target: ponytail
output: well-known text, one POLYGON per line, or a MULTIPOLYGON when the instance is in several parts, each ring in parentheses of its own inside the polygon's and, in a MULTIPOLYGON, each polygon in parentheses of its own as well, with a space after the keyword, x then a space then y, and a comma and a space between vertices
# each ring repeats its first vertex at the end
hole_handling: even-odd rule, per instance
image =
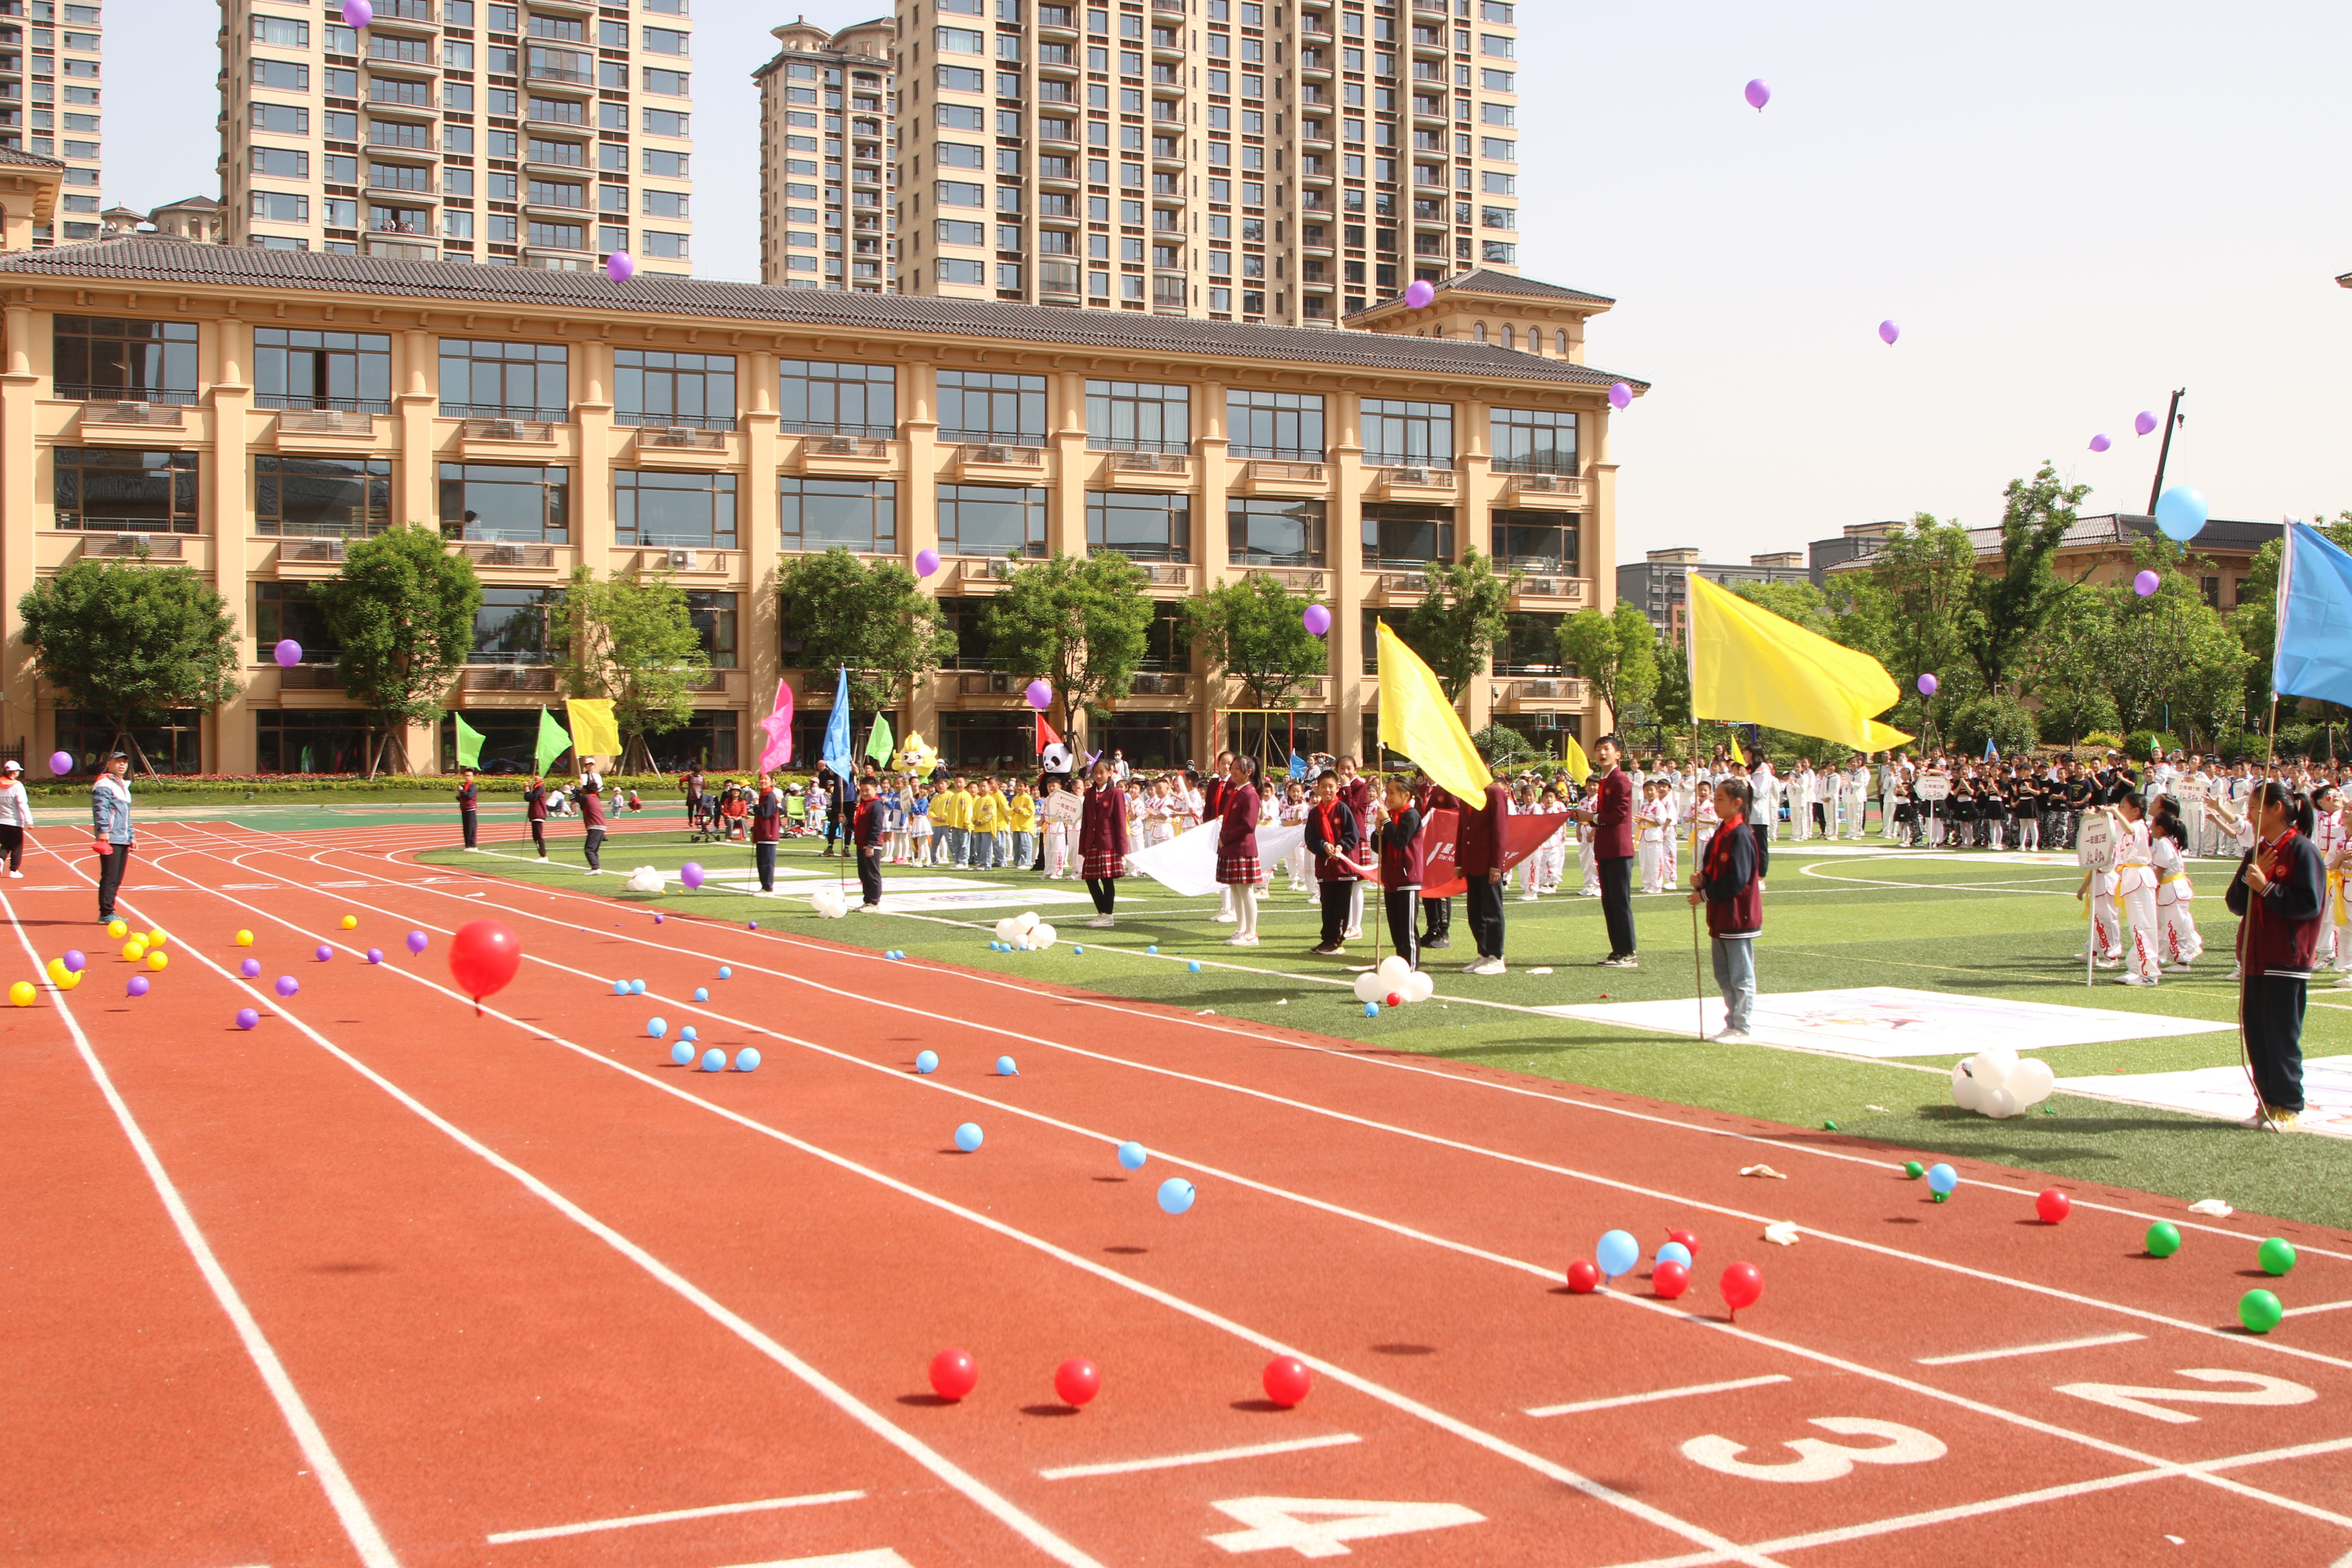
POLYGON ((2173 795, 2167 794, 2158 797, 2154 821, 2154 827, 2157 832, 2169 837, 2184 851, 2188 850, 2189 840, 2179 812, 2179 804, 2173 795))
POLYGON ((2311 797, 2292 790, 2279 780, 2263 781, 2255 790, 2252 798, 2256 813, 2256 829, 2259 833, 2260 814, 2274 804, 2280 805, 2285 813, 2288 826, 2297 832, 2308 836, 2314 829, 2315 815, 2311 797))

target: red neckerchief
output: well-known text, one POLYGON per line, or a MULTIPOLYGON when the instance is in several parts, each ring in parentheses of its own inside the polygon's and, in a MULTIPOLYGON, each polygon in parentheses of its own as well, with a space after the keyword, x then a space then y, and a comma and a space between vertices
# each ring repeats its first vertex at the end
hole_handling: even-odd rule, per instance
POLYGON ((1318 804, 1316 810, 1326 854, 1337 857, 1339 847, 1337 840, 1335 813, 1341 803, 1335 800, 1326 804, 1318 804))
POLYGON ((1720 821, 1713 837, 1709 841, 1705 873, 1711 878, 1715 873, 1719 858, 1727 856, 1730 831, 1745 825, 1744 816, 1736 814, 1732 817, 1720 821))

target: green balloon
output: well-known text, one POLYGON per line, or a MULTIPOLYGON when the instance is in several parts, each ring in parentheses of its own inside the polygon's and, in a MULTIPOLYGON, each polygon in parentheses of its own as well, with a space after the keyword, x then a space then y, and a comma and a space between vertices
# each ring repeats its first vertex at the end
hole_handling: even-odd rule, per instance
POLYGON ((1904 1168, 1905 1173, 1908 1179, 1917 1180, 1925 1175, 1925 1168, 1918 1161, 1906 1162, 1904 1168))
POLYGON ((2176 1226, 2168 1222, 2157 1222, 2150 1226, 2147 1234, 2145 1245, 2147 1254, 2158 1258, 2168 1258, 2177 1253, 2182 1245, 2181 1233, 2176 1226))
POLYGON ((2294 1246, 2282 1237, 2273 1237, 2263 1241, 2258 1251, 2258 1261, 2264 1271, 2274 1277, 2285 1275, 2295 1266, 2297 1256, 2294 1246))
POLYGON ((2284 1314, 2283 1304, 2275 1294, 2264 1289, 2255 1289, 2246 1292, 2239 1303, 2239 1315, 2243 1327, 2255 1333, 2267 1333, 2281 1322, 2284 1314))

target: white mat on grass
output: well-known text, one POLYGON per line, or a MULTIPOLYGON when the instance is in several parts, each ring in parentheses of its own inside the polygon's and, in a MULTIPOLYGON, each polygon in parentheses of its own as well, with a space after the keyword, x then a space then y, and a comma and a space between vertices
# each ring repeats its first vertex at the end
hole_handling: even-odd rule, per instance
MULTIPOLYGON (((2026 1052, 2070 1045, 2141 1039, 2231 1030, 2234 1025, 2153 1015, 1886 987, 1759 995, 1752 1032, 1762 1044, 1877 1058, 1968 1056, 1997 1043, 2026 1052)), ((1551 1006, 1538 1011, 1569 1018, 1689 1035, 1696 1031, 1697 1009, 1691 999, 1551 1006)), ((1706 1001, 1708 1035, 1724 1027, 1725 1005, 1714 997, 1706 1001)))
MULTIPOLYGON (((2109 1100, 2231 1120, 2245 1120, 2254 1113, 2256 1100, 2242 1066, 2232 1065, 2162 1073, 2092 1076, 2057 1079, 2057 1089, 2109 1100)), ((2335 1132, 2352 1134, 2352 1055, 2305 1059, 2304 1076, 2305 1108, 2300 1119, 2303 1123, 2335 1132)))
POLYGON ((1004 907, 1030 909, 1051 905, 1091 905, 1091 895, 1082 891, 1007 887, 991 889, 962 882, 952 891, 918 892, 894 892, 887 882, 881 912, 920 913, 1004 907))

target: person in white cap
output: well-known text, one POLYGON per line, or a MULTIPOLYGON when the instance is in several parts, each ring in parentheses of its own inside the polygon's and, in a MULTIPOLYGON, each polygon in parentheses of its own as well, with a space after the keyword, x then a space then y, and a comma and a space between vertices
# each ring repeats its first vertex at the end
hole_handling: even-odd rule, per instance
POLYGON ((0 784, 0 853, 5 853, 7 878, 22 879, 21 862, 26 831, 31 826, 32 819, 28 795, 21 781, 22 764, 12 759, 0 763, 0 775, 5 782, 0 784))

